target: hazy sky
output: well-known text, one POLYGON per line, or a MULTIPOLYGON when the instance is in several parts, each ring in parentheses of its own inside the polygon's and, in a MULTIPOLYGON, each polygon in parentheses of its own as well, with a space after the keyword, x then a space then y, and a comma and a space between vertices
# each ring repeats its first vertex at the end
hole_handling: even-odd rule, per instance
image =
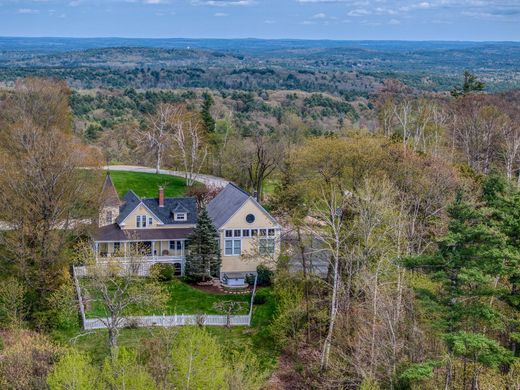
POLYGON ((0 0, 0 36, 54 36, 87 37, 115 36, 124 37, 208 37, 231 38, 255 37, 264 38, 388 39, 421 40, 520 40, 520 0, 180 0, 0 0))

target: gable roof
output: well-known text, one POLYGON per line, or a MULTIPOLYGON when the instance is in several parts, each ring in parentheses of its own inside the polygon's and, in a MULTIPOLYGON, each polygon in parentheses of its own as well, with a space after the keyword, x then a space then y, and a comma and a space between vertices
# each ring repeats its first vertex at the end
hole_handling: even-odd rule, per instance
POLYGON ((164 198, 164 207, 159 207, 159 198, 147 198, 142 200, 143 204, 149 208, 151 212, 157 216, 164 224, 197 224, 197 207, 195 198, 164 198), (174 212, 178 212, 187 213, 187 220, 181 221, 174 221, 174 212))
POLYGON ((278 224, 267 211, 248 193, 230 182, 213 200, 208 203, 207 210, 209 215, 217 229, 221 228, 242 206, 247 201, 250 199, 265 213, 267 217, 275 223, 278 224))
POLYGON ((121 205, 121 201, 118 196, 117 191, 114 185, 109 172, 107 172, 101 191, 102 201, 103 206, 114 207, 118 207, 121 205))
POLYGON ((195 198, 164 198, 164 207, 159 207, 159 198, 140 198, 131 190, 125 194, 124 199, 125 203, 120 208, 120 213, 115 223, 120 224, 131 214, 131 212, 142 203, 162 224, 196 224, 197 220, 197 208, 195 198), (187 220, 181 221, 175 221, 173 213, 179 211, 187 213, 187 220))

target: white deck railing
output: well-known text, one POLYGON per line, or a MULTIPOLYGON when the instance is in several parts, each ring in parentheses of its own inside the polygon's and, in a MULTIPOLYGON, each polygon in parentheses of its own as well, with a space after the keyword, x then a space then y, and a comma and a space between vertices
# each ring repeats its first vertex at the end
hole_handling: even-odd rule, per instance
POLYGON ((181 273, 184 273, 184 266, 185 258, 176 256, 145 256, 137 262, 134 260, 128 260, 128 258, 122 257, 98 258, 95 265, 87 266, 74 266, 77 277, 83 277, 88 276, 88 271, 90 267, 102 267, 115 262, 122 268, 122 270, 128 271, 130 267, 136 272, 138 276, 149 276, 150 268, 155 264, 174 264, 176 263, 181 264, 181 273))

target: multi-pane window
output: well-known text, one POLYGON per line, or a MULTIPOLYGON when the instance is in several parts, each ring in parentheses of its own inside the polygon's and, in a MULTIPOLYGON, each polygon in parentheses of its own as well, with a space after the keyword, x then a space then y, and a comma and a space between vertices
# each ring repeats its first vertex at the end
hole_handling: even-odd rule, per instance
POLYGON ((171 240, 173 241, 169 241, 169 246, 170 250, 182 250, 182 241, 178 240, 171 240))
POLYGON ((251 229, 251 235, 252 237, 256 237, 258 234, 258 229, 251 229))
POLYGON ((106 213, 106 222, 109 224, 113 223, 113 214, 111 210, 108 210, 106 213))
POLYGON ((236 255, 237 256, 241 255, 241 240, 237 239, 239 240, 225 240, 225 255, 228 256, 236 255))
POLYGON ((241 229, 235 229, 233 235, 235 237, 241 237, 241 229))
POLYGON ((229 256, 233 255, 233 240, 225 240, 225 255, 229 256))
POLYGON ((225 232, 225 236, 228 237, 232 237, 233 235, 233 231, 231 230, 226 230, 225 232))
POLYGON ((272 238, 261 238, 259 241, 259 251, 260 255, 274 255, 275 251, 275 240, 272 238))
POLYGON ((259 236, 261 237, 265 237, 267 234, 267 229, 259 229, 259 236))
POLYGON ((120 244, 122 243, 119 242, 114 242, 113 247, 114 245, 114 252, 119 252, 120 248, 120 244))
POLYGON ((145 228, 147 225, 147 216, 145 215, 137 215, 136 218, 136 227, 139 228, 145 228))
POLYGON ((270 237, 274 237, 275 235, 275 229, 268 229, 268 236, 270 237))
POLYGON ((175 213, 174 216, 174 220, 177 221, 186 221, 187 219, 187 213, 175 213))
POLYGON ((153 222, 153 220, 150 216, 148 219, 148 225, 151 226, 152 226, 153 222))
POLYGON ((248 229, 243 229, 242 232, 242 236, 245 237, 249 237, 250 235, 250 230, 248 229))

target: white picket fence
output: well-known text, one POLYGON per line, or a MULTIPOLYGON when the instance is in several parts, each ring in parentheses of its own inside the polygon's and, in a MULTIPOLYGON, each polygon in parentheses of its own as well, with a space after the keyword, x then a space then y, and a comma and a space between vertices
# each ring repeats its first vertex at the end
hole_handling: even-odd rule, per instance
MULTIPOLYGON (((121 322, 120 327, 170 327, 188 325, 223 326, 227 325, 228 318, 224 315, 172 315, 170 316, 133 316, 125 317, 121 322)), ((250 326, 251 320, 251 315, 231 315, 229 318, 229 325, 234 326, 250 326)), ((84 330, 102 329, 106 328, 106 322, 99 318, 84 320, 84 330)))
MULTIPOLYGON (((184 314, 168 315, 136 316, 127 316, 121 320, 120 327, 151 327, 155 326, 164 327, 170 327, 188 325, 223 326, 251 326, 254 297, 256 293, 256 285, 257 279, 255 278, 254 286, 251 298, 249 312, 247 315, 214 315, 202 314, 188 315, 184 314)), ((84 330, 102 329, 106 328, 107 319, 95 318, 90 319, 86 318, 85 309, 79 281, 78 277, 85 276, 88 270, 84 267, 73 266, 72 270, 74 282, 79 302, 79 307, 84 330)))

